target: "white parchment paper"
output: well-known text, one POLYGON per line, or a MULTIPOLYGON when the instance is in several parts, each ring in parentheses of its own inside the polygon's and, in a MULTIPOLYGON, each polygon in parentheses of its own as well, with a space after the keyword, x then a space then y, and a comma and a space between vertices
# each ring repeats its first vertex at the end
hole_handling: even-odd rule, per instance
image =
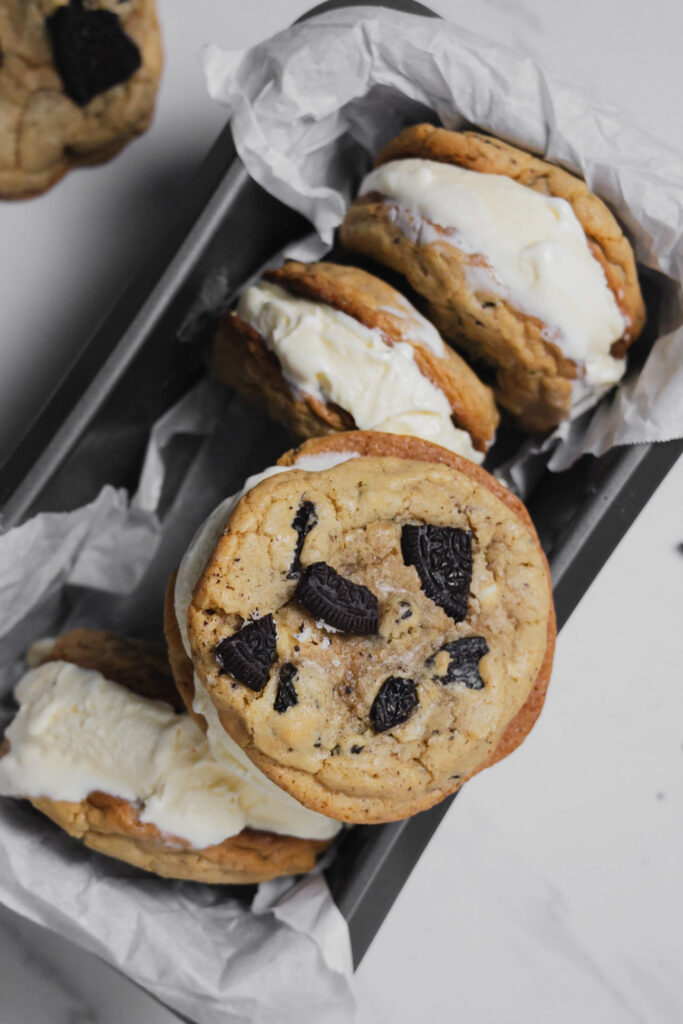
MULTIPOLYGON (((352 969, 348 929, 319 871, 296 884, 284 879, 259 887, 253 908, 233 896, 236 889, 162 880, 84 849, 22 801, 0 800, 0 902, 97 954, 197 1024, 346 1024, 353 1019, 353 1002, 348 981, 352 969)), ((240 487, 246 475, 274 460, 289 444, 271 423, 206 380, 169 411, 153 428, 138 490, 130 501, 126 493, 107 486, 89 505, 68 513, 45 513, 0 536, 0 701, 5 722, 12 714, 11 687, 24 669, 23 653, 40 636, 55 635, 77 624, 127 630, 137 635, 159 632, 166 581, 200 522, 219 500, 240 487), (161 501, 168 480, 181 478, 171 500, 161 501), (187 441, 195 441, 192 457, 187 459, 187 441)))
POLYGON ((585 451, 600 455, 614 445, 669 440, 683 435, 683 161, 678 153, 631 122, 626 114, 606 105, 598 105, 527 58, 442 20, 393 12, 376 7, 353 7, 320 16, 282 32, 247 52, 225 52, 212 45, 203 54, 209 93, 229 108, 237 150, 251 176, 276 197, 308 217, 318 232, 321 252, 327 248, 359 181, 380 148, 405 125, 427 119, 451 128, 476 126, 535 152, 585 178, 591 188, 611 205, 632 240, 640 263, 656 273, 661 300, 654 331, 658 339, 644 367, 628 377, 614 395, 593 412, 563 426, 543 444, 553 470, 563 470, 585 451))

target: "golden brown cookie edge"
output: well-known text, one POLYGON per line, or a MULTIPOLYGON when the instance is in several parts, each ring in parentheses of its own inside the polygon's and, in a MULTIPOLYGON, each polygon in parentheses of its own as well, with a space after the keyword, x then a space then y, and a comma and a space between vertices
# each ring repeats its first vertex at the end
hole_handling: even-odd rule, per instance
POLYGON ((473 131, 456 132, 428 124, 420 124, 407 127, 386 145, 376 158, 375 166, 397 159, 415 157, 456 164, 463 167, 485 173, 503 174, 534 190, 569 201, 591 244, 599 250, 602 258, 594 251, 606 274, 609 285, 622 312, 632 325, 623 338, 613 344, 613 354, 621 356, 640 334, 645 322, 645 308, 639 283, 633 250, 620 225, 603 200, 594 194, 583 180, 566 170, 496 137, 473 131), (620 268, 623 275, 615 276, 614 267, 620 268))
MULTIPOLYGON (((293 466, 299 457, 327 452, 353 452, 366 457, 390 457, 445 464, 467 475, 490 490, 520 519, 536 544, 547 573, 550 601, 546 648, 544 658, 527 701, 505 729, 492 755, 478 768, 477 772, 503 758, 519 746, 534 724, 542 708, 551 672, 556 631, 549 569, 530 517, 523 503, 504 486, 479 466, 443 448, 419 439, 368 431, 355 431, 329 437, 309 439, 298 447, 287 452, 278 460, 278 465, 293 466)), ((255 747, 240 715, 230 708, 218 708, 220 721, 230 736, 264 774, 308 808, 348 824, 379 824, 407 818, 434 805, 459 788, 464 780, 431 791, 418 798, 411 797, 388 813, 382 798, 344 796, 341 807, 338 797, 306 772, 283 766, 255 747)))
POLYGON ((414 350, 416 363, 422 374, 443 392, 450 404, 455 424, 469 433, 475 448, 484 453, 494 439, 499 417, 491 389, 482 382, 474 371, 456 352, 447 346, 441 357, 416 341, 404 319, 393 316, 386 307, 393 303, 399 306, 407 301, 403 295, 380 278, 356 267, 336 264, 326 261, 307 264, 289 260, 282 267, 266 273, 265 277, 287 289, 314 301, 321 302, 352 317, 369 329, 379 330, 389 344, 408 342, 414 350))

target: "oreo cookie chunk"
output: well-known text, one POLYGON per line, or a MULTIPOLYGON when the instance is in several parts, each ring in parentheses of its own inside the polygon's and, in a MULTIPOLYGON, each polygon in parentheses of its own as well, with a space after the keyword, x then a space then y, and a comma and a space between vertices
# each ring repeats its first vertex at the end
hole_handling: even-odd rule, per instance
POLYGON ((261 691, 267 682, 271 666, 275 656, 277 634, 272 614, 249 622, 238 632, 220 641, 216 646, 215 652, 216 660, 221 670, 232 675, 236 679, 255 692, 261 691))
POLYGON ((317 522, 315 507, 312 502, 303 499, 300 505, 291 525, 297 535, 297 539, 291 565, 288 574, 288 579, 298 579, 301 574, 301 555, 306 538, 317 522))
POLYGON ((428 658, 426 664, 430 667, 436 665, 437 660, 443 660, 444 654, 447 659, 443 673, 434 676, 435 680, 445 685, 453 683, 461 683, 470 689, 483 689, 484 682, 479 672, 479 662, 489 651, 489 646, 485 638, 477 636, 467 636, 447 643, 440 650, 428 658))
POLYGON ((298 698, 294 684, 294 681, 298 672, 296 666, 291 663, 285 663, 280 670, 279 675, 278 687, 273 707, 275 711, 281 714, 298 703, 298 698))
POLYGON ((296 598, 316 619, 320 619, 330 627, 343 632, 364 635, 378 633, 378 599, 367 587, 345 578, 324 562, 317 562, 305 569, 296 590, 296 598))
POLYGON ((416 686, 414 680, 392 676, 385 680, 377 694, 370 710, 370 718, 376 732, 384 732, 397 726, 408 720, 419 703, 416 686))
POLYGON ((193 595, 186 622, 196 679, 216 708, 223 726, 265 774, 307 807, 346 822, 375 822, 405 817, 438 801, 491 758, 524 708, 539 680, 545 685, 552 634, 552 612, 546 563, 521 504, 478 466, 423 441, 377 433, 351 432, 337 438, 320 438, 285 456, 282 471, 262 479, 213 522, 223 529, 215 544, 196 542, 205 559, 200 581, 186 581, 193 595))
POLYGON ((141 55, 138 46, 126 33, 117 14, 109 10, 85 8, 82 0, 69 0, 68 4, 59 7, 47 17, 45 23, 52 45, 55 63, 63 83, 65 94, 80 106, 85 106, 96 96, 119 84, 128 81, 141 65, 141 55))
POLYGON ((421 580, 424 591, 434 602, 441 606, 456 623, 466 618, 468 597, 472 574, 472 531, 457 528, 428 525, 405 525, 402 530, 401 547, 405 563, 415 567, 421 580))
POLYGON ((155 0, 128 0, 118 3, 106 0, 4 0, 0 5, 0 111, 0 198, 24 198, 43 192, 72 167, 106 161, 148 126, 152 117, 163 60, 155 0))

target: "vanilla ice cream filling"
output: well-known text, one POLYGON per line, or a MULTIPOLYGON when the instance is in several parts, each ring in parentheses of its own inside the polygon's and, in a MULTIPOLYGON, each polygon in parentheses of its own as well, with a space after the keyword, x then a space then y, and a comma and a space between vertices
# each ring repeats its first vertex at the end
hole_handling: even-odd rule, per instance
POLYGON ((474 292, 498 295, 522 312, 544 322, 544 336, 584 371, 584 384, 600 390, 620 380, 626 363, 610 354, 611 345, 621 338, 628 326, 598 260, 592 254, 584 231, 569 202, 561 198, 546 196, 503 175, 481 173, 450 164, 411 157, 387 163, 373 170, 362 182, 360 194, 377 192, 396 202, 402 208, 392 214, 405 234, 418 234, 422 241, 450 242, 465 253, 482 257, 484 262, 471 265, 464 269, 469 286, 474 292), (426 221, 448 230, 446 237, 433 229, 426 221))
MULTIPOLYGON (((326 839, 335 835, 341 828, 339 823, 306 808, 269 779, 257 768, 223 728, 216 709, 199 677, 195 673, 193 709, 205 719, 207 727, 206 740, 212 759, 227 769, 235 782, 243 786, 248 798, 249 819, 247 823, 252 827, 305 838, 326 839)), ((233 511, 241 498, 263 480, 293 468, 298 468, 313 472, 325 470, 357 456, 356 452, 330 452, 319 455, 301 456, 294 466, 273 466, 248 478, 242 490, 228 498, 217 507, 198 529, 186 552, 177 573, 174 596, 174 608, 185 651, 192 658, 187 626, 188 613, 194 589, 233 511)))
MULTIPOLYGON (((367 328, 356 319, 325 304, 297 297, 272 282, 261 282, 245 290, 237 307, 237 314, 262 336, 267 346, 278 358, 284 378, 295 395, 308 395, 324 404, 333 403, 352 414, 357 428, 416 436, 440 445, 475 462, 481 462, 484 456, 473 447, 469 433, 453 424, 450 403, 441 389, 423 375, 415 361, 413 346, 406 341, 388 345, 379 330, 367 328)), ((439 355, 443 354, 443 343, 435 330, 430 331, 420 318, 417 340, 439 355)))
POLYGON ((222 750, 217 758, 199 726, 186 714, 177 715, 167 704, 140 697, 97 672, 56 660, 29 671, 14 690, 20 709, 5 733, 11 747, 0 761, 0 795, 79 802, 96 790, 134 803, 141 822, 153 824, 170 838, 180 838, 199 850, 220 843, 247 827, 315 839, 330 839, 340 828, 338 823, 307 810, 273 786, 274 796, 255 785, 238 760, 222 750))

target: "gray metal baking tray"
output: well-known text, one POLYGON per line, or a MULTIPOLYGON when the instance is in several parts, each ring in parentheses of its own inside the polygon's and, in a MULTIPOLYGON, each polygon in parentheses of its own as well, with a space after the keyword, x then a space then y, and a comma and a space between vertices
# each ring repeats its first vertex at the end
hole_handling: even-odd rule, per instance
MULTIPOLYGON (((307 223, 252 182, 236 156, 228 125, 216 142, 189 189, 173 225, 97 329, 0 471, 0 502, 4 530, 43 510, 68 510, 94 498, 105 482, 134 489, 152 423, 205 373, 206 345, 181 341, 187 321, 204 284, 218 272, 234 286, 245 280, 276 250, 307 231, 307 223)), ((601 459, 585 458, 566 473, 556 476, 546 473, 538 481, 528 503, 551 564, 559 626, 563 625, 595 576, 681 452, 683 441, 616 450, 601 459)), ((349 925, 355 965, 359 963, 400 890, 451 803, 447 801, 409 820, 382 826, 361 826, 347 831, 327 872, 330 888, 349 925)), ((434 15, 426 8, 409 0, 388 0, 382 5, 397 10, 434 15)), ((354 4, 331 0, 307 15, 354 4)), ((653 278, 647 290, 650 305, 657 302, 657 281, 653 278)), ((212 319, 194 326, 211 336, 212 319)))

